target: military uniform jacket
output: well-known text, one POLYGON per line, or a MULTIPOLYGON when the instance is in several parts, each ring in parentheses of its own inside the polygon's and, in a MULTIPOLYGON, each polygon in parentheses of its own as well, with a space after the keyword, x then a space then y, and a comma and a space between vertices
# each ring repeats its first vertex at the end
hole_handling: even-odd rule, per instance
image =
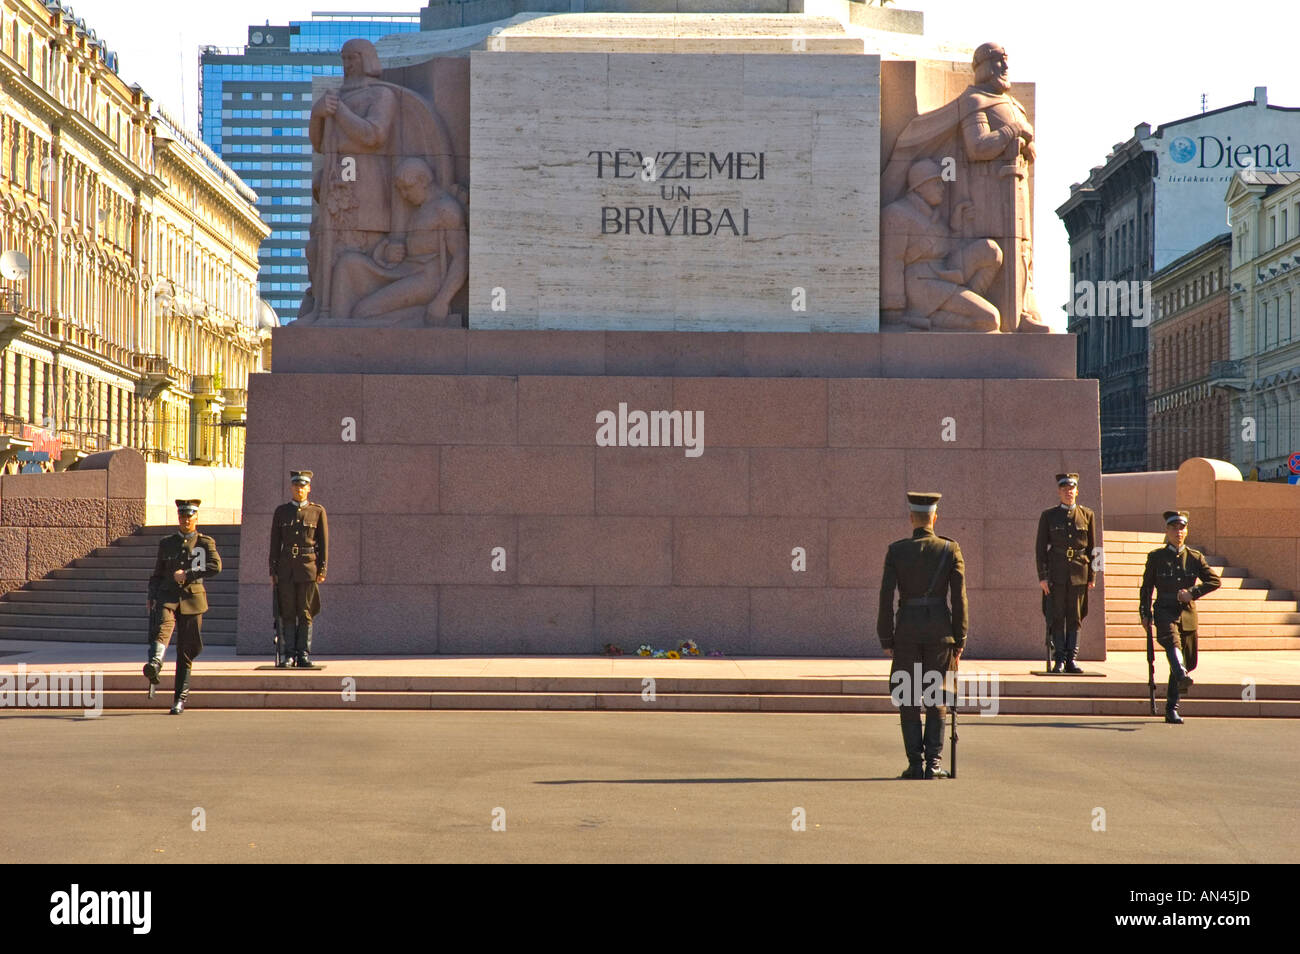
POLYGON ((896 541, 889 546, 885 559, 879 603, 878 634, 883 648, 893 650, 895 643, 945 643, 963 647, 966 639, 968 607, 964 578, 964 563, 959 544, 923 528, 916 528, 911 538, 896 541), (951 546, 948 569, 930 591, 944 556, 945 545, 951 546), (900 597, 896 616, 894 598, 896 588, 900 597))
POLYGON ((193 615, 205 613, 208 608, 203 579, 219 574, 222 567, 221 559, 213 538, 200 532, 189 539, 178 531, 164 538, 159 544, 155 567, 149 581, 148 599, 183 614, 193 615), (178 569, 186 570, 186 582, 183 586, 175 581, 173 574, 178 569))
POLYGON ((1070 511, 1059 505, 1041 512, 1036 543, 1036 558, 1039 580, 1055 584, 1085 585, 1094 582, 1095 573, 1092 561, 1095 545, 1095 513, 1085 506, 1077 505, 1070 511))
POLYGON ((300 507, 291 502, 281 504, 273 513, 270 544, 270 575, 275 576, 279 582, 314 582, 318 576, 326 573, 328 538, 326 511, 321 505, 308 501, 300 507))
POLYGON ((1184 632, 1196 631, 1198 621, 1195 600, 1221 587, 1221 579, 1209 566, 1200 552, 1185 545, 1181 553, 1176 553, 1166 544, 1148 554, 1140 590, 1140 615, 1143 620, 1152 619, 1151 598, 1155 592, 1154 620, 1157 626, 1177 620, 1184 632), (1193 601, 1182 605, 1176 595, 1182 589, 1189 589, 1193 601))

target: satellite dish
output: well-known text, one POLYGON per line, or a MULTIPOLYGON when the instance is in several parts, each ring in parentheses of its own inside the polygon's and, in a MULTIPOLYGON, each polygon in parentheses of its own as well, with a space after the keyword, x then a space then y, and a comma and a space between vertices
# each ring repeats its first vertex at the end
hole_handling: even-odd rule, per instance
POLYGON ((24 280, 28 277, 30 269, 30 261, 22 252, 15 250, 9 250, 0 255, 0 275, 9 280, 24 280))

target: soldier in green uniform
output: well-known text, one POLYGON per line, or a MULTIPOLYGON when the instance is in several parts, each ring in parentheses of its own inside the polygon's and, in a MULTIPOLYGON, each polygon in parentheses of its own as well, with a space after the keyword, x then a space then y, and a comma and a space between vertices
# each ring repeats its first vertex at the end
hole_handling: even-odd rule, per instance
POLYGON ((968 607, 964 578, 964 562, 958 543, 934 533, 939 493, 907 492, 913 530, 910 538, 896 541, 889 546, 884 563, 879 604, 878 633, 882 647, 891 657, 891 687, 902 685, 912 705, 900 705, 900 722, 909 767, 899 777, 913 779, 947 778, 949 774, 941 767, 946 706, 927 705, 924 731, 920 719, 923 686, 917 680, 942 680, 960 657, 966 640, 968 607), (896 615, 894 602, 895 588, 900 596, 896 615))
POLYGON ((178 531, 160 541, 154 570, 149 581, 147 603, 150 615, 150 655, 143 672, 152 685, 157 685, 166 648, 173 635, 177 636, 176 673, 172 714, 182 714, 188 694, 193 661, 202 651, 201 627, 202 615, 208 608, 203 580, 219 573, 223 565, 213 537, 197 532, 197 514, 201 501, 197 499, 177 499, 178 531))
POLYGON ((272 518, 270 545, 270 578, 275 590, 276 601, 285 639, 293 639, 293 666, 311 668, 310 656, 312 621, 320 612, 318 585, 326 580, 328 537, 326 511, 321 505, 307 501, 311 485, 312 471, 291 471, 292 500, 277 507, 272 518))
POLYGON ((1053 672, 1077 674, 1083 671, 1076 664, 1079 627, 1088 610, 1088 590, 1096 586, 1093 559, 1095 543, 1095 514, 1088 508, 1077 503, 1079 474, 1056 474, 1060 504, 1042 512, 1037 530, 1036 561, 1043 598, 1044 615, 1048 617, 1053 647, 1053 672))
POLYGON ((1145 565, 1140 592, 1140 615, 1143 623, 1153 623, 1156 640, 1165 652, 1170 666, 1170 675, 1167 689, 1165 722, 1180 725, 1183 721, 1178 712, 1179 693, 1185 693, 1194 683, 1188 673, 1197 666, 1197 614, 1194 601, 1219 588, 1222 582, 1200 552, 1185 545, 1189 514, 1184 511, 1167 511, 1163 514, 1166 524, 1166 545, 1150 552, 1145 565), (1153 589, 1155 594, 1154 615, 1151 604, 1153 589))

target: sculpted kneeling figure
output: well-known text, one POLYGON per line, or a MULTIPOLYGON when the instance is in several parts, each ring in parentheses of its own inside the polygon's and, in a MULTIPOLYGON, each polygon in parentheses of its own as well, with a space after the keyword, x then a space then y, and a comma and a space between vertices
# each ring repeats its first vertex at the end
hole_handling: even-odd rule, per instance
POLYGON ((425 160, 410 157, 399 164, 395 178, 396 191, 411 209, 405 234, 392 234, 380 240, 371 253, 347 250, 339 256, 335 275, 335 314, 358 319, 386 316, 403 309, 427 304, 424 321, 437 325, 447 318, 450 302, 467 277, 468 238, 465 212, 458 199, 439 186, 425 160))
POLYGON ((992 239, 960 240, 960 223, 973 212, 970 201, 959 202, 953 210, 951 222, 944 220, 943 206, 945 191, 940 164, 929 158, 914 161, 907 173, 908 193, 885 208, 882 214, 881 243, 881 278, 882 318, 923 329, 964 330, 995 333, 1000 327, 1000 311, 982 295, 991 286, 1003 261, 1002 251, 992 239))

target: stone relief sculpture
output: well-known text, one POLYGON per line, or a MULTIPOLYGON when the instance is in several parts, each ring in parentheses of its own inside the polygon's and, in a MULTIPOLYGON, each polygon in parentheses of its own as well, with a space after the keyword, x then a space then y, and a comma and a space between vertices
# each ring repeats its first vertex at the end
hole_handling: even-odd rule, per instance
POLYGON ((1035 157, 1033 129, 1023 105, 1011 96, 1006 51, 997 44, 985 43, 974 52, 975 81, 956 100, 911 120, 898 138, 882 176, 882 204, 898 228, 920 228, 916 236, 892 237, 882 214, 882 308, 884 321, 915 327, 954 329, 1047 332, 1033 294, 1031 215, 1029 188, 1030 167, 1035 157), (952 296, 937 304, 933 279, 920 279, 921 245, 939 240, 937 225, 946 222, 960 259, 929 267, 948 276, 941 279, 972 294, 952 296), (913 180, 919 159, 935 160, 941 171, 942 196, 929 220, 920 205, 935 188, 913 180), (974 299, 991 304, 997 315, 997 329, 987 328, 987 313, 974 315, 981 307, 974 299), (978 240, 996 247, 1000 264, 989 277, 992 260, 988 245, 975 245, 978 240), (906 279, 908 267, 914 269, 911 282, 906 279))
POLYGON ((1000 330, 998 309, 982 295, 992 284, 1003 261, 1002 252, 992 239, 960 240, 961 225, 972 211, 969 200, 956 205, 950 223, 942 212, 945 190, 940 164, 927 158, 914 162, 908 172, 908 194, 883 209, 881 226, 882 260, 881 288, 882 317, 916 328, 992 332, 1000 330))
POLYGON ((467 189, 455 182, 455 164, 448 128, 436 110, 414 90, 380 80, 381 66, 373 45, 365 39, 352 39, 342 46, 344 78, 340 89, 327 91, 312 107, 309 131, 313 148, 322 158, 313 180, 313 197, 317 204, 306 252, 310 284, 297 319, 302 324, 459 324, 459 316, 449 315, 449 305, 468 275, 467 189))

